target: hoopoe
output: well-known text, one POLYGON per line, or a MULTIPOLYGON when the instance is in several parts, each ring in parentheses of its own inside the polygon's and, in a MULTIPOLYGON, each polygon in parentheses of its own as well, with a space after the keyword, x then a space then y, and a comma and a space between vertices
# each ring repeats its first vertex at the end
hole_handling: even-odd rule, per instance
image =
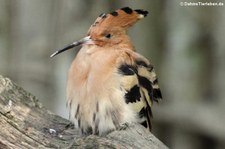
POLYGON ((81 45, 82 47, 76 56, 69 70, 67 86, 67 104, 69 108, 70 120, 74 123, 75 127, 78 127, 82 134, 90 134, 103 135, 118 128, 123 124, 135 122, 139 123, 151 130, 152 105, 154 101, 158 102, 158 100, 162 98, 157 79, 156 74, 150 62, 143 56, 137 53, 127 33, 128 28, 134 24, 139 20, 147 16, 148 12, 140 9, 134 10, 128 7, 124 7, 108 14, 101 14, 91 26, 86 37, 67 46, 61 50, 57 51, 50 56, 52 57, 62 52, 77 46, 81 45))

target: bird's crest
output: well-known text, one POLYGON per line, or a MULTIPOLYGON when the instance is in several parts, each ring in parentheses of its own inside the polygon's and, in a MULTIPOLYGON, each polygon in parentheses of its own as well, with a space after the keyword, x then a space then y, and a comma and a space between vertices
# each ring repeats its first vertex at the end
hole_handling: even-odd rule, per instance
POLYGON ((134 24, 139 20, 147 16, 148 13, 149 12, 141 9, 138 9, 134 10, 128 7, 123 7, 125 8, 122 8, 107 14, 101 14, 95 21, 90 28, 88 32, 88 34, 90 34, 96 30, 100 29, 109 28, 121 28, 126 30, 128 28, 134 24))

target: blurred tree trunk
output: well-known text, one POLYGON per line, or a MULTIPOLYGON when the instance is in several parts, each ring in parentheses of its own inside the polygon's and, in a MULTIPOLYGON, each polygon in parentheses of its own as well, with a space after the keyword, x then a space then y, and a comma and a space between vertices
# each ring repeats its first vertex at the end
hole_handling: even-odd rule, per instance
POLYGON ((166 3, 166 9, 165 14, 167 19, 166 22, 167 26, 166 53, 163 62, 162 69, 164 69, 163 78, 162 82, 165 90, 163 91, 167 107, 161 106, 161 110, 156 110, 156 119, 159 118, 161 122, 169 122, 167 124, 176 127, 172 127, 172 133, 171 146, 175 149, 184 148, 216 148, 216 143, 221 144, 225 140, 224 121, 225 106, 224 97, 225 82, 223 78, 225 75, 224 71, 225 65, 224 59, 225 54, 224 35, 225 35, 224 24, 225 19, 223 6, 218 7, 206 7, 200 6, 196 7, 192 6, 180 6, 180 2, 176 1, 171 1, 166 3), (186 134, 187 131, 194 134, 186 134), (205 142, 210 142, 209 144, 205 142))

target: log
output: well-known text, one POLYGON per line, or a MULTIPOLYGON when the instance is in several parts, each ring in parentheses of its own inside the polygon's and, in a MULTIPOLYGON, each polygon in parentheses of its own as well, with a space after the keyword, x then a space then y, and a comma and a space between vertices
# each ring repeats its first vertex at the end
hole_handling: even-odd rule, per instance
POLYGON ((152 134, 139 124, 131 124, 127 125, 124 129, 114 131, 110 133, 103 137, 94 135, 84 136, 79 135, 78 130, 67 120, 53 113, 48 110, 39 102, 37 98, 20 87, 7 78, 0 76, 0 149, 16 149, 27 148, 31 149, 42 148, 64 148, 68 149, 73 148, 97 148, 126 149, 145 149, 143 148, 152 149, 169 149, 152 134))

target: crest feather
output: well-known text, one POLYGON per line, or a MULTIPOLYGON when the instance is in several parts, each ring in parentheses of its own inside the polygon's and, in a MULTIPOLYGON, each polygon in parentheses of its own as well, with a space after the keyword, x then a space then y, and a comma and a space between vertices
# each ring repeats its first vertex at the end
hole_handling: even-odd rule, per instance
POLYGON ((134 10, 128 7, 124 7, 122 8, 107 14, 101 14, 92 25, 89 30, 88 34, 95 31, 95 30, 99 30, 99 28, 104 28, 102 29, 111 28, 121 28, 126 30, 131 26, 137 22, 139 20, 147 16, 149 12, 141 9, 136 9, 134 10))

